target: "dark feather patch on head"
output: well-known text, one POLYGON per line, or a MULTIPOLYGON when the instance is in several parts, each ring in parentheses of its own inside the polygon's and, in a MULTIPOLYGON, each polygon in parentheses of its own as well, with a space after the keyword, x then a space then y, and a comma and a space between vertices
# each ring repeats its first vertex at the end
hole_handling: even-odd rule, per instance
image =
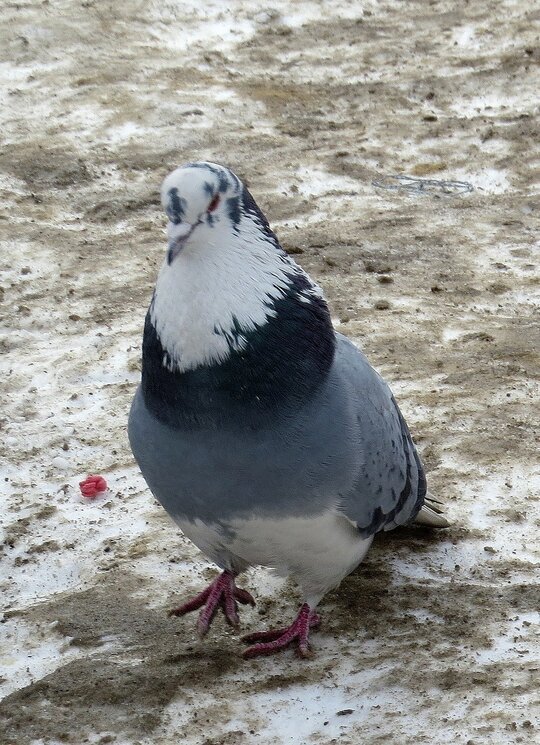
POLYGON ((227 199, 227 209, 228 215, 232 223, 235 230, 236 230, 241 218, 240 203, 239 197, 234 197, 227 199))
POLYGON ((185 213, 186 200, 178 196, 178 190, 176 187, 172 187, 168 193, 168 204, 166 210, 166 212, 170 220, 175 224, 180 224, 185 213))
POLYGON ((185 167, 205 169, 209 171, 215 175, 218 179, 218 190, 221 192, 226 192, 230 184, 224 169, 218 168, 214 166, 209 163, 204 162, 188 163, 185 167))

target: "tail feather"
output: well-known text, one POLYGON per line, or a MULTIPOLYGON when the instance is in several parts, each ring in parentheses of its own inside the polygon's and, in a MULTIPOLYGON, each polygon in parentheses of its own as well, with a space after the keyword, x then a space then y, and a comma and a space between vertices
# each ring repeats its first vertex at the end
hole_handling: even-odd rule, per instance
POLYGON ((446 528, 450 526, 448 520, 444 517, 442 507, 443 503, 435 498, 428 492, 425 498, 424 503, 414 519, 416 524, 437 528, 446 528))

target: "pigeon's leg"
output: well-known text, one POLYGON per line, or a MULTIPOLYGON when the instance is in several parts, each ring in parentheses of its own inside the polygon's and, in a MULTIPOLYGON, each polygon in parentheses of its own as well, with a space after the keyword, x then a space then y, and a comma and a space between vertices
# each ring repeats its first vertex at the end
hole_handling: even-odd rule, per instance
POLYGON ((200 636, 204 636, 208 631, 212 621, 218 609, 221 608, 228 623, 234 627, 239 627, 238 607, 237 603, 255 605, 255 601, 249 592, 236 587, 235 582, 236 575, 231 571, 225 570, 202 592, 186 603, 170 611, 168 615, 181 616, 195 610, 202 608, 197 624, 197 630, 200 636))
POLYGON ((296 641, 297 645, 297 654, 302 657, 311 657, 311 650, 308 639, 310 629, 320 625, 320 616, 305 602, 301 607, 297 617, 289 627, 265 632, 258 632, 244 636, 241 640, 249 644, 256 642, 244 651, 243 657, 247 659, 261 655, 269 655, 280 651, 296 641))

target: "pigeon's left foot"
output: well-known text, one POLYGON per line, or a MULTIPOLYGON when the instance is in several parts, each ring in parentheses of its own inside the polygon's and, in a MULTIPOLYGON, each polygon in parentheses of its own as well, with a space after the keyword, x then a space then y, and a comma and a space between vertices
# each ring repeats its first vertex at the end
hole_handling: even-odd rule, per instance
POLYGON ((257 642, 244 651, 243 658, 248 659, 261 655, 270 655, 288 647, 292 642, 297 641, 297 654, 302 657, 310 657, 312 653, 308 640, 310 628, 320 626, 320 618, 316 612, 310 608, 308 604, 304 602, 296 618, 289 627, 265 632, 258 632, 244 636, 241 640, 249 644, 257 642))
POLYGON ((207 633, 218 608, 221 607, 228 624, 236 628, 240 625, 237 603, 255 605, 255 601, 249 592, 235 586, 235 573, 225 570, 202 592, 186 603, 170 611, 168 615, 181 616, 202 607, 197 624, 198 634, 202 637, 207 633))

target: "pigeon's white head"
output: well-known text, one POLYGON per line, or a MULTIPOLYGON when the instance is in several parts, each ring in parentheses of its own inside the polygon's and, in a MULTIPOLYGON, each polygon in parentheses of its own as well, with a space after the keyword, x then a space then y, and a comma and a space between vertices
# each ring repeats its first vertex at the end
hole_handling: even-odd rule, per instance
POLYGON ((247 348, 252 334, 263 327, 278 314, 282 299, 294 296, 294 303, 308 305, 316 300, 324 303, 321 291, 280 246, 266 219, 247 189, 236 175, 225 167, 210 162, 196 162, 176 169, 165 178, 161 191, 162 204, 168 217, 168 250, 158 278, 148 317, 164 351, 162 364, 169 369, 181 372, 218 364, 247 348))
POLYGON ((240 220, 240 199, 242 192, 242 185, 237 176, 228 169, 210 162, 200 162, 187 165, 176 169, 165 178, 161 188, 161 197, 162 205, 169 219, 167 230, 169 245, 167 261, 170 266, 180 252, 188 246, 200 245, 216 239, 216 235, 224 235, 231 230, 237 228, 240 220))

